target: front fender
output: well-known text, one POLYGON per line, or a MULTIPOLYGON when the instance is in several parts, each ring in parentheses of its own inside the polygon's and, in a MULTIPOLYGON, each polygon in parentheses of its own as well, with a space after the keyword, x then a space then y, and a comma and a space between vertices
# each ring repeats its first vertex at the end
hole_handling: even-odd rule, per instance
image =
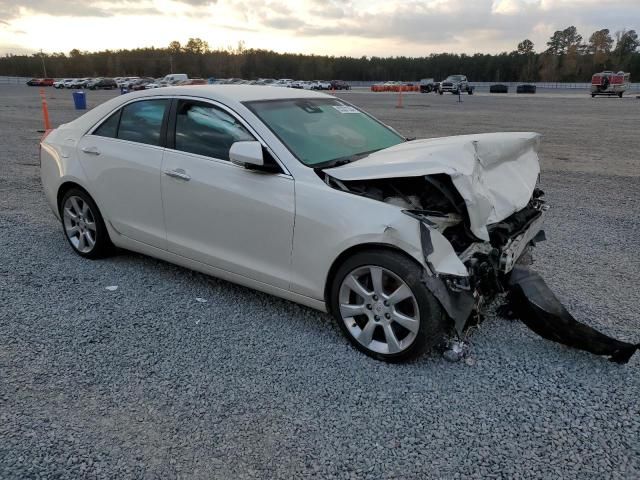
POLYGON ((317 185, 305 184, 304 188, 296 187, 296 215, 292 259, 291 289, 295 292, 320 300, 324 299, 325 286, 333 264, 347 251, 360 245, 390 245, 404 252, 423 266, 428 275, 432 276, 437 273, 467 277, 467 271, 446 238, 437 231, 425 225, 418 219, 404 213, 400 207, 357 195, 332 189, 323 184, 317 185), (428 240, 428 253, 425 258, 425 244, 428 240), (429 235, 425 237, 424 228, 428 229, 429 235))

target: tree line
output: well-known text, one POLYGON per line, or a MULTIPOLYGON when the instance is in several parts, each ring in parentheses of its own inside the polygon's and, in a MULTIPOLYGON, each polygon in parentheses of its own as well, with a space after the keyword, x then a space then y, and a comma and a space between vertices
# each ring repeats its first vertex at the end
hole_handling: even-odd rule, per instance
POLYGON ((535 45, 528 38, 519 43, 514 51, 495 54, 463 54, 439 53, 421 57, 351 57, 281 53, 260 49, 247 49, 241 41, 236 48, 211 49, 206 41, 192 37, 184 45, 174 40, 165 48, 141 48, 112 51, 86 52, 75 49, 68 53, 17 55, 8 54, 0 58, 0 75, 43 77, 45 68, 48 77, 121 76, 140 76, 159 77, 169 73, 187 73, 190 77, 241 78, 290 78, 306 80, 323 79, 340 79, 356 81, 414 80, 431 77, 440 80, 451 74, 459 73, 466 74, 471 81, 500 81, 585 82, 589 80, 593 72, 604 70, 625 71, 631 73, 632 78, 640 79, 640 43, 636 30, 622 30, 613 34, 607 29, 594 31, 585 42, 574 25, 553 33, 543 51, 536 52, 535 45))

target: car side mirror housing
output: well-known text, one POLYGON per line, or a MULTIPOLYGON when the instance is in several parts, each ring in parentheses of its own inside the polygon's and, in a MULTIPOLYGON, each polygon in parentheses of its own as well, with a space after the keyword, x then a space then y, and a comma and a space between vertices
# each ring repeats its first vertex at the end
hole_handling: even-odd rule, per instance
POLYGON ((229 157, 231 162, 237 165, 249 168, 254 167, 264 167, 264 160, 262 146, 259 141, 239 141, 232 144, 229 153, 229 157))

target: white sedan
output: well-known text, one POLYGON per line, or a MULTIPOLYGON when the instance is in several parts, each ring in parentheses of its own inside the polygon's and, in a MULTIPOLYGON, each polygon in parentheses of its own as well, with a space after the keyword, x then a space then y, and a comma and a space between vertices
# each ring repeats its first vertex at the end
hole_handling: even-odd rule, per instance
POLYGON ((493 291, 495 281, 509 272, 540 231, 544 204, 536 184, 539 171, 536 133, 502 133, 410 141, 346 101, 314 91, 224 85, 175 87, 136 92, 107 101, 77 119, 48 132, 41 142, 41 176, 45 194, 72 248, 83 257, 94 259, 108 255, 114 246, 146 254, 332 313, 349 340, 360 350, 381 360, 398 361, 415 357, 440 342, 444 334, 460 331, 493 291))

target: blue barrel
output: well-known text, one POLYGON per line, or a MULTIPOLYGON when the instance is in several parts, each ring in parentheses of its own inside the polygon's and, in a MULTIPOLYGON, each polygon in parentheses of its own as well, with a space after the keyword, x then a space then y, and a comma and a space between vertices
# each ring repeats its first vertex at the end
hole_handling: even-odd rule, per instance
POLYGON ((78 92, 73 92, 73 98, 76 111, 77 110, 83 110, 87 108, 86 105, 86 96, 84 91, 76 91, 78 92))

